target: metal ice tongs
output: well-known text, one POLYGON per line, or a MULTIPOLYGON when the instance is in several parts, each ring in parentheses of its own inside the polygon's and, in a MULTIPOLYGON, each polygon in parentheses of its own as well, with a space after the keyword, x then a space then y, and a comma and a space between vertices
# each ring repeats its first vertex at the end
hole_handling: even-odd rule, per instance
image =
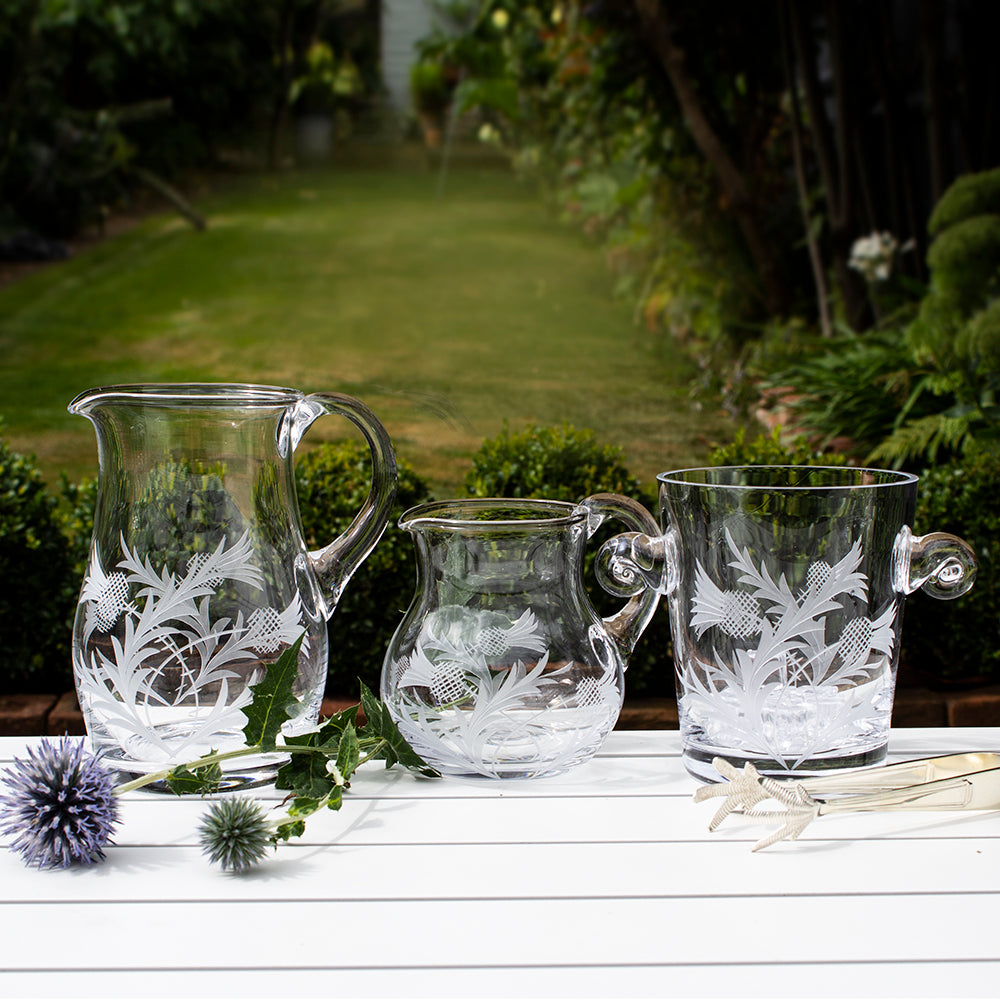
POLYGON ((927 758, 873 769, 855 770, 833 775, 800 779, 776 779, 763 776, 748 762, 740 771, 723 758, 714 758, 713 765, 728 782, 699 788, 694 795, 695 803, 722 796, 726 798, 708 826, 713 832, 730 813, 740 813, 751 822, 784 824, 778 830, 760 840, 751 850, 758 851, 784 839, 796 839, 813 819, 826 814, 868 811, 939 810, 1000 810, 1000 752, 972 752, 927 758), (761 808, 762 804, 772 800, 784 808, 775 809, 761 808))

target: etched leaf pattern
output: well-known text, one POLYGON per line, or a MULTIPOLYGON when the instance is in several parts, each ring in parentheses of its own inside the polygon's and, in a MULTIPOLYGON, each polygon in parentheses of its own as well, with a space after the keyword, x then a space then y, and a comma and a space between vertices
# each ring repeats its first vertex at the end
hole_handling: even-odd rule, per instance
POLYGON ((547 642, 536 616, 528 609, 517 618, 448 605, 427 616, 411 655, 393 665, 396 695, 391 701, 398 728, 413 749, 440 769, 499 777, 510 764, 529 772, 534 765, 542 765, 545 773, 559 771, 575 762, 582 748, 553 725, 551 712, 564 708, 576 713, 575 722, 581 732, 613 724, 621 701, 613 670, 575 680, 575 662, 550 667, 547 642), (515 659, 509 666, 491 667, 490 663, 512 652, 536 654, 537 660, 515 659))
POLYGON ((246 721, 242 710, 253 699, 249 685, 259 678, 259 671, 248 677, 232 668, 235 662, 259 659, 295 642, 302 632, 302 609, 297 593, 285 609, 264 606, 244 615, 212 617, 212 601, 225 581, 263 589, 264 579, 252 560, 252 542, 248 531, 228 549, 223 539, 214 551, 192 555, 183 574, 155 570, 148 555, 144 559, 121 538, 122 558, 110 574, 104 571, 95 549, 80 593, 84 608, 83 640, 87 658, 78 671, 81 699, 122 743, 131 737, 141 742, 143 753, 151 759, 169 759, 210 743, 215 737, 241 730, 246 721), (156 724, 169 709, 170 727, 156 724), (241 688, 234 698, 229 697, 232 686, 241 688))
POLYGON ((874 619, 848 612, 847 601, 866 602, 868 594, 867 576, 860 571, 863 555, 860 539, 854 542, 845 556, 833 565, 819 560, 808 566, 804 586, 796 594, 783 572, 776 580, 764 561, 755 564, 747 548, 740 549, 727 529, 726 541, 733 559, 727 564, 737 572, 736 580, 744 589, 721 589, 697 560, 690 623, 697 640, 715 628, 727 641, 712 642, 710 656, 700 658, 696 670, 686 657, 681 669, 686 708, 703 718, 711 717, 744 749, 781 759, 788 754, 776 721, 791 704, 809 705, 815 717, 795 753, 800 760, 822 750, 831 740, 872 714, 870 701, 848 697, 825 697, 871 674, 874 657, 891 657, 895 642, 896 601, 874 619), (827 630, 840 624, 842 614, 846 618, 839 635, 829 638, 827 630))

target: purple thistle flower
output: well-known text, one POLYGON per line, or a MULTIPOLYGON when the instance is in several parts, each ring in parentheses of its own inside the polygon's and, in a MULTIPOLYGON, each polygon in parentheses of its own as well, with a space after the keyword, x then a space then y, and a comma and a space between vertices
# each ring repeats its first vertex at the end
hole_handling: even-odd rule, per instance
POLYGON ((104 850, 118 822, 118 811, 111 774, 84 747, 83 743, 64 736, 58 744, 43 738, 37 754, 29 748, 28 760, 18 759, 0 776, 8 791, 0 797, 3 812, 0 829, 16 837, 11 846, 28 866, 42 869, 67 867, 75 861, 86 865, 105 859, 104 850))

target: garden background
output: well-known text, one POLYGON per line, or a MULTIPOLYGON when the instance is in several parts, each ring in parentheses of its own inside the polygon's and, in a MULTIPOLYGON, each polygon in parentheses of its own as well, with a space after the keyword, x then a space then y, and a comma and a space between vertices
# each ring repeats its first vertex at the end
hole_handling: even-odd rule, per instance
MULTIPOLYGON (((201 0, 7 0, 0 28, 0 696, 70 690, 70 627, 87 555, 97 454, 90 426, 65 412, 72 396, 93 385, 130 381, 254 381, 344 391, 368 401, 388 427, 402 461, 399 510, 434 495, 531 495, 570 499, 611 488, 655 505, 654 474, 684 465, 797 462, 875 464, 921 474, 915 530, 951 530, 972 541, 981 562, 976 589, 954 605, 910 598, 900 682, 948 689, 1000 680, 998 381, 1000 350, 1000 114, 985 0, 774 0, 760 2, 508 0, 438 3, 418 0, 201 0), (404 98, 388 84, 402 57, 409 86, 404 98)), ((384 649, 413 592, 411 541, 393 526, 351 583, 331 625, 330 695, 353 695, 357 675, 375 686, 384 649)), ((308 435, 297 465, 300 503, 310 546, 343 528, 367 487, 366 453, 346 429, 326 420, 308 435)), ((632 658, 628 696, 670 698, 673 685, 665 606, 632 658)))

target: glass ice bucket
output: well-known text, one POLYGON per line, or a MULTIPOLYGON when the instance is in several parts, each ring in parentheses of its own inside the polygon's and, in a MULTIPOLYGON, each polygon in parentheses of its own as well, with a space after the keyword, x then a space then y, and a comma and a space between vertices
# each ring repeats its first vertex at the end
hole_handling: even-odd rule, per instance
POLYGON ((627 657, 655 611, 659 596, 635 581, 602 580, 617 596, 633 595, 618 613, 603 619, 590 604, 583 588, 583 563, 586 541, 607 518, 616 518, 638 532, 656 531, 656 522, 640 503, 612 494, 600 494, 576 504, 545 500, 472 499, 438 502, 414 508, 404 514, 399 525, 413 535, 418 561, 416 596, 386 650, 380 694, 404 737, 423 758, 445 774, 502 778, 558 774, 590 758, 600 747, 620 716, 627 657))
MULTIPOLYGON (((243 746, 244 709, 267 666, 302 636, 294 691, 299 703, 284 731, 295 734, 317 723, 327 671, 327 621, 346 583, 383 532, 396 491, 396 458, 384 428, 367 406, 345 395, 241 384, 119 385, 87 391, 72 402, 69 411, 89 418, 97 433, 100 469, 92 544, 74 625, 73 656, 76 689, 90 740, 109 765, 130 773, 149 773, 209 753, 243 746), (348 530, 319 551, 307 551, 302 536, 293 477, 293 452, 307 428, 322 414, 343 415, 361 430, 371 449, 373 472, 370 494, 348 530)), ((227 776, 228 785, 259 783, 273 774, 273 762, 252 759, 227 776)))
POLYGON ((975 574, 974 553, 964 541, 947 533, 914 536, 908 525, 914 512, 917 478, 906 473, 869 469, 782 466, 688 469, 659 475, 662 537, 623 536, 606 544, 600 557, 638 575, 669 598, 683 755, 689 772, 705 780, 720 780, 711 760, 720 756, 738 767, 749 761, 762 773, 780 776, 878 764, 885 758, 894 694, 905 596, 920 588, 936 598, 955 598, 971 588, 975 574))

